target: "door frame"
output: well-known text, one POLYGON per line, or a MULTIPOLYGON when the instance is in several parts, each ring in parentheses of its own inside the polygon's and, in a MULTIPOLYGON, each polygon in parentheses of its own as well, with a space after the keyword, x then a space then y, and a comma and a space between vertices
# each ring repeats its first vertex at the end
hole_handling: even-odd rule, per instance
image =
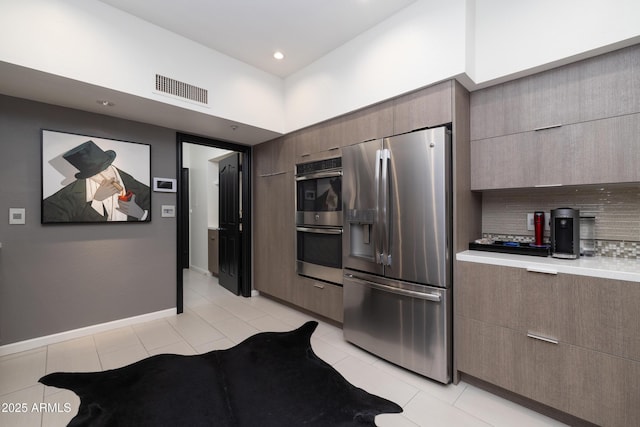
POLYGON ((242 165, 241 170, 242 186, 242 239, 240 292, 243 297, 251 297, 251 265, 252 231, 251 227, 252 211, 252 179, 251 175, 252 165, 252 147, 224 141, 178 132, 176 136, 177 163, 176 168, 177 183, 176 188, 178 193, 176 197, 177 205, 176 213, 177 217, 177 233, 176 237, 177 243, 176 262, 177 276, 176 305, 178 314, 184 311, 183 271, 180 260, 183 248, 182 235, 189 230, 183 230, 183 216, 188 215, 189 207, 183 206, 181 194, 182 183, 181 173, 183 161, 182 144, 188 143, 235 151, 241 153, 242 165))

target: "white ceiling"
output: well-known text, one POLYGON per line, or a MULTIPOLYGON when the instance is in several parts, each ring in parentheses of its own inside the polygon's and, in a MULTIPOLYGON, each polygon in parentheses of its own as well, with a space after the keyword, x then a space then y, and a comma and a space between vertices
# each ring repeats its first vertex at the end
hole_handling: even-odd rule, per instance
POLYGON ((99 0, 102 2, 135 16, 277 76, 284 77, 310 64, 319 58, 381 22, 416 0, 179 0, 99 0), (286 55, 284 60, 276 61, 272 55, 278 49, 286 55))
MULTIPOLYGON (((105 3, 277 76, 286 76, 309 64, 417 0, 99 0, 105 3), (284 61, 276 62, 271 55, 277 48, 287 55, 284 61)), ((249 145, 254 145, 279 136, 278 133, 159 102, 0 61, 0 94, 22 98, 171 128, 179 131, 249 145), (104 107, 95 101, 104 98, 114 103, 114 107, 104 107)))

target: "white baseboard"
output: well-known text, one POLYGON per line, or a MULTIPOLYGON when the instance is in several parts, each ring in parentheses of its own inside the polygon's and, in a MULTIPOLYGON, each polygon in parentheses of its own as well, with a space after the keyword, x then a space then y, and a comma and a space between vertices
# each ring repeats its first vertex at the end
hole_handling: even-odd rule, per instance
POLYGON ((104 323, 81 328, 27 340, 0 346, 0 356, 3 356, 33 349, 40 347, 81 337, 132 325, 160 319, 176 315, 176 307, 159 311, 104 323))
POLYGON ((189 269, 205 275, 210 276, 212 275, 210 271, 205 269, 203 269, 194 265, 190 265, 189 268, 189 269))

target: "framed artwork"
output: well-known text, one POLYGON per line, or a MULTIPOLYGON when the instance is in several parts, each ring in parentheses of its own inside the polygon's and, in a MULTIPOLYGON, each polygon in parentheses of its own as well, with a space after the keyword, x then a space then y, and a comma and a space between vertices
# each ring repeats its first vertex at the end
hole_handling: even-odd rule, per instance
POLYGON ((151 145, 46 130, 42 130, 42 196, 41 219, 42 224, 63 223, 102 223, 125 222, 149 222, 151 218, 151 193, 150 189, 151 173, 151 145))

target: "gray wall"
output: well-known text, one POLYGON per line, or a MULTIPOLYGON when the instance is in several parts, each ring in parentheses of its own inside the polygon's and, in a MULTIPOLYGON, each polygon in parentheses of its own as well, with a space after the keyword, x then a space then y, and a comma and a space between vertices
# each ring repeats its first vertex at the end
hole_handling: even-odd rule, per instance
POLYGON ((152 193, 152 222, 142 224, 126 223, 114 224, 40 225, 41 178, 41 128, 134 142, 151 144, 151 176, 176 178, 176 135, 174 130, 139 123, 0 95, 0 243, 0 345, 16 342, 69 330, 175 307, 176 301, 176 218, 161 218, 160 209, 163 204, 176 205, 176 194, 152 193), (26 225, 8 225, 9 207, 26 207, 26 225))

